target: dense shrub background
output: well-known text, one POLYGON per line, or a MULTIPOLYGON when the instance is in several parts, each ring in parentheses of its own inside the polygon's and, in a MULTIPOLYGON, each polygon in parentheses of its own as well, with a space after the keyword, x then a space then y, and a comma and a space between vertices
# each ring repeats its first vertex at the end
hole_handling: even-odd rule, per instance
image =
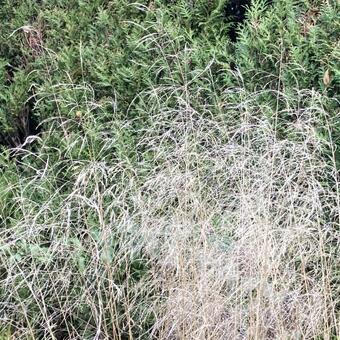
MULTIPOLYGON (((337 195, 340 127, 339 118, 339 12, 337 1, 274 1, 269 5, 264 1, 254 1, 244 23, 238 26, 238 39, 235 44, 229 41, 228 31, 232 25, 224 10, 228 1, 218 0, 139 1, 111 0, 0 0, 0 241, 0 329, 24 338, 121 338, 147 338, 160 336, 150 330, 158 320, 154 303, 162 293, 151 284, 155 266, 147 251, 132 237, 134 244, 127 242, 135 231, 119 228, 119 224, 135 211, 135 203, 132 193, 167 156, 154 151, 167 129, 157 117, 167 117, 175 122, 178 117, 174 113, 186 107, 185 100, 205 118, 214 117, 226 126, 240 123, 242 107, 251 101, 257 116, 250 117, 250 122, 263 118, 276 126, 276 139, 296 143, 304 138, 290 126, 310 114, 312 127, 321 149, 321 159, 332 169, 321 181, 322 187, 337 195), (153 135, 155 145, 146 144, 149 126, 158 126, 153 135), (97 249, 100 258, 94 258, 93 249, 97 249)), ((335 257, 339 219, 334 201, 329 201, 329 208, 322 217, 329 228, 328 257, 335 257)), ((221 140, 229 138, 217 129, 215 137, 221 140)), ((333 277, 334 301, 338 301, 336 287, 337 283, 333 277)), ((336 330, 332 320, 329 333, 336 337, 336 330)))

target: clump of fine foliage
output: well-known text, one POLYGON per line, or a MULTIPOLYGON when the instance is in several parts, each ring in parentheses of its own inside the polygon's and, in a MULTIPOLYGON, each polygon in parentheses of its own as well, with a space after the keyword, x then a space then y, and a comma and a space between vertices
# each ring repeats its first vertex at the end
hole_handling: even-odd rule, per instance
POLYGON ((224 13, 229 0, 152 0, 135 2, 124 0, 2 0, 0 9, 0 339, 35 339, 330 339, 340 337, 339 248, 339 84, 339 6, 336 1, 255 0, 247 10, 245 21, 237 25, 224 13), (230 31, 237 27, 237 42, 230 42, 230 31))

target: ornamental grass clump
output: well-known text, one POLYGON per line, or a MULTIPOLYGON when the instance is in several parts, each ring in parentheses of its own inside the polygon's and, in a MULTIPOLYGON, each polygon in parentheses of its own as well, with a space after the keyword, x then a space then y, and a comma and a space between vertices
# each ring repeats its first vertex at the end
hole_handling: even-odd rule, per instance
POLYGON ((224 16, 228 1, 143 1, 136 3, 120 0, 17 2, 5 1, 0 10, 4 23, 0 36, 0 284, 0 339, 15 339, 334 339, 339 337, 339 234, 340 216, 338 159, 339 149, 338 75, 336 61, 338 57, 336 7, 333 3, 278 1, 268 4, 257 0, 246 10, 244 22, 237 25, 234 42, 229 41, 231 18, 224 16))

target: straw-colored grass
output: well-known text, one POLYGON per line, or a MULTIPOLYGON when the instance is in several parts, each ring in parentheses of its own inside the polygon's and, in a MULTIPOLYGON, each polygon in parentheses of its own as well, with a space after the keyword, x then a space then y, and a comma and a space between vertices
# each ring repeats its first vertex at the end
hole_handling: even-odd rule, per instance
POLYGON ((320 103, 321 97, 317 92, 296 91, 294 102, 284 98, 289 105, 271 113, 267 119, 262 112, 269 109, 256 103, 260 93, 248 93, 243 89, 226 90, 220 104, 220 114, 212 115, 209 105, 191 106, 196 94, 178 87, 172 91, 159 89, 141 95, 150 111, 150 118, 146 127, 138 132, 141 137, 135 151, 143 156, 133 164, 123 157, 115 158, 110 152, 128 124, 117 123, 113 135, 102 134, 100 151, 89 160, 73 156, 65 163, 62 158, 80 149, 92 150, 99 141, 92 138, 91 132, 68 142, 68 152, 49 162, 50 148, 42 143, 36 156, 24 153, 22 163, 28 157, 39 158, 41 165, 30 178, 21 177, 17 188, 8 188, 14 196, 19 218, 11 228, 1 230, 1 256, 3 271, 1 290, 3 296, 1 322, 12 326, 14 338, 124 339, 130 338, 183 339, 314 339, 321 336, 326 339, 339 333, 336 306, 339 302, 336 290, 339 202, 335 165, 321 156, 325 148, 332 150, 332 145, 318 137, 315 127, 319 118, 328 119, 320 103), (285 137, 278 136, 281 114, 294 114, 298 118, 285 126, 285 137), (62 174, 69 180, 59 188, 55 179, 62 174), (314 105, 303 109, 298 105, 310 98, 314 105), (169 108, 170 96, 175 104, 169 108))

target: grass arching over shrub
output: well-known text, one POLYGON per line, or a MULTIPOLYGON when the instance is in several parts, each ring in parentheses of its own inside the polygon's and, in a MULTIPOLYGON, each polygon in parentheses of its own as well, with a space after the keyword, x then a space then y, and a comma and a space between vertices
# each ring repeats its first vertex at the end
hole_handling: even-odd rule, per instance
POLYGON ((308 33, 293 20, 308 14, 308 4, 276 3, 260 15, 261 4, 254 6, 235 46, 229 42, 223 17, 223 2, 201 1, 194 6, 188 1, 130 3, 125 1, 46 1, 39 4, 27 1, 26 12, 18 5, 7 2, 0 10, 7 14, 7 33, 2 34, 4 60, 22 55, 26 62, 16 66, 12 83, 0 83, 6 93, 13 93, 17 71, 30 77, 14 104, 25 103, 33 94, 35 102, 33 114, 41 119, 42 130, 32 143, 12 149, 12 160, 5 150, 2 155, 1 200, 1 256, 0 324, 17 338, 103 338, 122 339, 126 338, 191 339, 329 337, 338 335, 338 276, 336 248, 339 217, 338 184, 335 152, 338 135, 336 103, 337 72, 335 62, 338 51, 334 46, 335 6, 312 3, 320 10, 308 33), (301 39, 312 61, 301 64, 301 39), (18 37, 22 38, 10 55, 5 48, 18 37), (325 68, 326 62, 331 80, 324 83, 325 68), (37 36, 42 37, 41 46, 32 44, 37 36), (27 37, 22 25, 31 27, 27 37), (294 28, 285 33, 286 22, 294 28), (325 23, 334 23, 333 32, 325 23), (319 50, 318 40, 326 46, 319 50))

